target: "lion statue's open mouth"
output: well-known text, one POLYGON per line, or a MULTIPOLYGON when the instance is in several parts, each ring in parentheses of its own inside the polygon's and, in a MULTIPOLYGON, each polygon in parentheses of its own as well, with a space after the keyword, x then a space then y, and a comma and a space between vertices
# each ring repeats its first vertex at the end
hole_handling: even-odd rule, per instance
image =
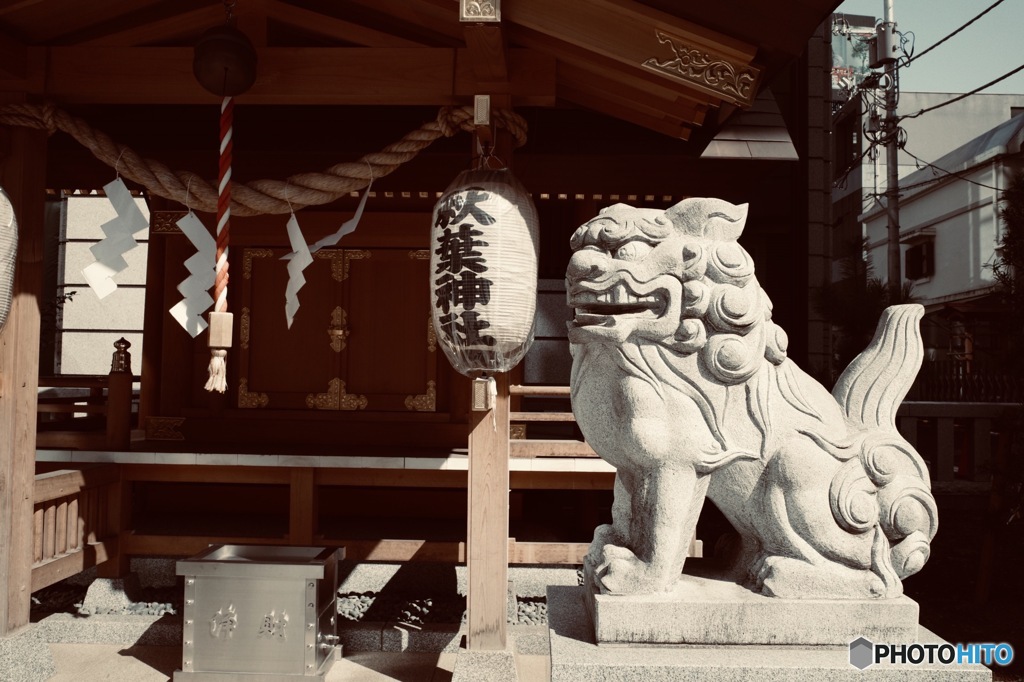
POLYGON ((789 597, 892 597, 903 592, 900 579, 921 569, 938 522, 925 463, 895 429, 895 412, 919 368, 923 353, 917 325, 923 312, 919 305, 888 308, 871 346, 844 372, 832 395, 786 358, 787 336, 772 320, 772 303, 756 280, 752 258, 738 243, 747 208, 716 199, 688 199, 664 211, 615 204, 579 228, 570 240, 574 252, 567 269, 567 301, 576 313, 567 328, 573 354, 572 409, 589 444, 617 468, 612 524, 598 527, 586 561, 598 589, 618 594, 669 590, 679 578, 705 493, 725 513, 741 536, 732 560, 732 576, 764 594, 789 597))
POLYGON ((644 294, 634 292, 624 282, 619 282, 603 290, 581 289, 570 293, 570 304, 575 310, 574 323, 579 327, 614 324, 616 319, 627 318, 634 318, 651 320, 660 318, 665 314, 667 306, 667 294, 663 289, 644 294))

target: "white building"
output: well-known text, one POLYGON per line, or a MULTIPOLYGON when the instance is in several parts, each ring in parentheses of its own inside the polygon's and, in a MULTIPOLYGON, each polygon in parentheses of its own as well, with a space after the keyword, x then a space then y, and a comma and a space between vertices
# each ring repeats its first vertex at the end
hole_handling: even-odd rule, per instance
MULTIPOLYGON (((928 323, 922 326, 932 359, 950 358, 985 363, 979 353, 994 350, 998 345, 989 328, 990 317, 999 312, 990 298, 994 285, 993 269, 1001 236, 1000 198, 1015 173, 1024 169, 1024 111, 1006 120, 900 179, 900 237, 901 269, 904 281, 912 282, 914 299, 926 307, 928 323)), ((864 225, 869 254, 876 272, 883 273, 887 271, 887 214, 883 197, 858 218, 864 225)), ((952 129, 957 119, 949 119, 952 129)))

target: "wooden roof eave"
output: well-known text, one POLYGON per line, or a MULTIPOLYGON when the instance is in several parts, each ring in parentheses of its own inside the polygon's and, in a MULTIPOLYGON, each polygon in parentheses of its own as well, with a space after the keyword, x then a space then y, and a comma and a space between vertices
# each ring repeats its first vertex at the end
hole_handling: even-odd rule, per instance
MULTIPOLYGON (((481 90, 468 48, 270 48, 261 48, 257 80, 252 89, 238 97, 239 104, 351 105, 448 105, 468 103, 481 90)), ((70 47, 28 48, 43 60, 36 78, 0 81, 0 91, 24 90, 64 104, 211 104, 217 99, 200 87, 192 73, 193 49, 185 47, 70 47)), ((508 92, 517 106, 554 106, 555 97, 555 58, 523 49, 508 50, 508 92)))

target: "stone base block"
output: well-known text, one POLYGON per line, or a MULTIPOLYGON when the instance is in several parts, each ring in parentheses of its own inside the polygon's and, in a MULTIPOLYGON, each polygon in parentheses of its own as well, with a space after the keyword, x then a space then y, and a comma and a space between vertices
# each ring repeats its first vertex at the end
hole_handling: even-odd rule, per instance
POLYGON ((588 581, 586 604, 595 627, 595 639, 598 644, 761 644, 800 645, 846 645, 860 635, 877 642, 913 641, 918 632, 919 604, 904 596, 895 599, 871 600, 778 599, 757 594, 735 583, 685 574, 673 591, 656 594, 621 596, 602 594, 588 581))
MULTIPOLYGON (((990 670, 980 665, 904 664, 874 664, 865 671, 850 665, 849 642, 840 645, 679 645, 675 646, 611 645, 598 646, 595 642, 593 626, 585 602, 585 588, 551 586, 548 590, 548 607, 551 662, 551 682, 623 682, 634 679, 646 682, 733 682, 739 680, 782 682, 838 681, 862 682, 866 679, 900 682, 988 682, 992 679, 990 670)), ((912 637, 903 642, 939 642, 943 641, 925 628, 919 628, 912 637)))
POLYGON ((490 682, 519 682, 514 649, 510 643, 504 650, 488 651, 481 651, 469 650, 463 647, 459 649, 453 672, 452 682, 479 682, 483 680, 490 682))

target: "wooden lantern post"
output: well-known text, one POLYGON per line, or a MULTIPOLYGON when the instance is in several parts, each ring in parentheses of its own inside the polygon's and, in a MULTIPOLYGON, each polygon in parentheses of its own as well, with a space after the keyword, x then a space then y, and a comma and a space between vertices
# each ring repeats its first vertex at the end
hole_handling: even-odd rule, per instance
POLYGON ((509 388, 508 373, 496 373, 494 377, 498 386, 490 410, 474 410, 470 412, 467 529, 467 548, 466 559, 468 575, 467 606, 467 648, 471 650, 504 650, 506 646, 508 584, 509 472, 509 388))
MULTIPOLYGON (((495 373, 496 395, 489 411, 470 411, 468 448, 469 452, 467 523, 467 649, 473 651, 501 651, 506 649, 507 635, 509 540, 509 373, 495 373)), ((513 146, 509 131, 481 125, 474 137, 474 154, 482 142, 493 148, 494 154, 510 168, 513 146)), ((507 107, 512 103, 507 96, 490 96, 490 108, 507 107)))

